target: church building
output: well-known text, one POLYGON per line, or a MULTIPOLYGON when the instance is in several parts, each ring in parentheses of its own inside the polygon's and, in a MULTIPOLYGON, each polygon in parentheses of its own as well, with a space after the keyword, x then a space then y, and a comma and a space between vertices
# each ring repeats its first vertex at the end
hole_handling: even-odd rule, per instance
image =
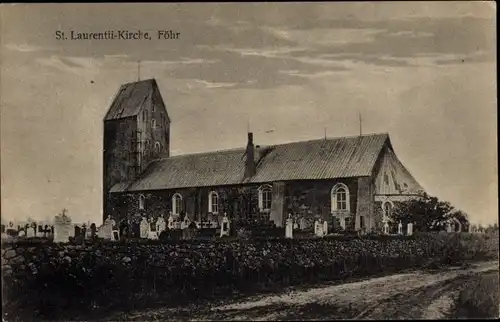
POLYGON ((230 220, 251 220, 272 222, 282 228, 289 213, 296 218, 334 220, 347 230, 379 229, 396 202, 415 196, 423 189, 397 157, 387 133, 347 137, 329 138, 273 145, 261 145, 252 133, 248 133, 246 146, 236 149, 174 156, 170 156, 170 118, 156 80, 150 79, 122 85, 115 97, 104 119, 103 182, 103 218, 110 216, 116 219, 132 221, 142 217, 151 218, 174 216, 186 216, 193 221, 219 220, 226 213, 230 220))

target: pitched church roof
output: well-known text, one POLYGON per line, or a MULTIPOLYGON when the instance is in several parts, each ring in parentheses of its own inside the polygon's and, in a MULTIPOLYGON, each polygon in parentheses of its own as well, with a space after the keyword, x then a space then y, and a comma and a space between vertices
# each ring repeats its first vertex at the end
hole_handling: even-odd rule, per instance
POLYGON ((223 151, 174 156, 153 161, 140 177, 129 185, 117 184, 109 192, 155 190, 194 187, 204 187, 296 180, 311 180, 371 176, 376 162, 382 150, 385 145, 391 146, 389 134, 373 134, 360 136, 323 139, 289 143, 258 148, 255 154, 256 174, 248 178, 244 177, 246 157, 245 148, 223 151))
MULTIPOLYGON (((154 103, 165 106, 163 100, 159 91, 157 83, 155 79, 148 79, 145 80, 123 84, 118 91, 104 119, 106 121, 116 119, 120 119, 137 115, 141 110, 143 106, 148 106, 154 103)), ((169 122, 170 121, 167 112, 166 116, 169 122)))

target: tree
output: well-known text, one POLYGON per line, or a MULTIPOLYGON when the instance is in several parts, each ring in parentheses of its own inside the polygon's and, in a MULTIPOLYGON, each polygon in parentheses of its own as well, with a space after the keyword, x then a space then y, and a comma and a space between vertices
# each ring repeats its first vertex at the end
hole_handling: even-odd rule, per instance
POLYGON ((457 211, 453 211, 450 215, 451 218, 455 218, 456 219, 460 222, 462 230, 463 231, 468 231, 470 223, 468 218, 468 214, 463 211, 459 210, 455 210, 457 211))
POLYGON ((424 192, 420 196, 400 203, 396 203, 394 209, 391 214, 389 219, 393 224, 397 224, 400 222, 405 225, 411 222, 414 224, 414 230, 423 231, 438 231, 446 229, 446 224, 453 214, 453 208, 449 202, 441 201, 436 197, 430 196, 424 192))

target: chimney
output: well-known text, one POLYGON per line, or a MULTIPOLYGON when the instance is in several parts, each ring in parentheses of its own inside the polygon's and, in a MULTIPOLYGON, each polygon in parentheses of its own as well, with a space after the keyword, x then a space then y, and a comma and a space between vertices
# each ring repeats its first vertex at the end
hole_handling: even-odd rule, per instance
POLYGON ((245 178, 248 178, 254 176, 256 172, 256 168, 254 156, 255 156, 255 148, 253 142, 253 133, 248 133, 248 141, 246 149, 246 153, 245 174, 245 178))

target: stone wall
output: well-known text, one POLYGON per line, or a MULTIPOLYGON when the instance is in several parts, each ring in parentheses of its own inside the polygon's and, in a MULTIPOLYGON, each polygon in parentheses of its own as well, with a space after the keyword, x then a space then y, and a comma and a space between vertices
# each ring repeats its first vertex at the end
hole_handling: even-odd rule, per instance
POLYGON ((104 219, 113 210, 108 203, 108 191, 116 184, 120 182, 126 182, 130 177, 133 170, 132 166, 134 165, 133 142, 136 138, 137 123, 136 118, 131 117, 123 119, 106 121, 104 124, 104 138, 103 142, 104 146, 103 161, 103 203, 104 219))

